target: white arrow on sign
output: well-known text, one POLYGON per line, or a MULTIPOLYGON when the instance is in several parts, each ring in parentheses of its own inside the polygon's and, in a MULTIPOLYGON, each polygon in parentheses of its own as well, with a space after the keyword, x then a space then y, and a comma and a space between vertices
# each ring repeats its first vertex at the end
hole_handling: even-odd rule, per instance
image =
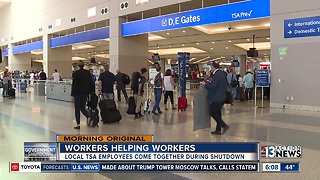
POLYGON ((289 22, 288 27, 290 27, 294 24, 290 23, 289 22))
POLYGON ((291 35, 292 33, 291 29, 290 31, 289 29, 288 34, 291 35))

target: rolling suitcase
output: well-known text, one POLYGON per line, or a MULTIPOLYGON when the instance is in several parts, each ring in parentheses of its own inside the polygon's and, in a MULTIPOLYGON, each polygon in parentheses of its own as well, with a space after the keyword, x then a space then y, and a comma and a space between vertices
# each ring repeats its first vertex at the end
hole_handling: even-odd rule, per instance
POLYGON ((120 114, 119 110, 115 109, 113 110, 105 110, 100 112, 103 123, 104 124, 109 124, 118 122, 119 124, 119 122, 122 118, 121 113, 120 114))
POLYGON ((14 88, 10 88, 8 91, 8 96, 11 98, 15 98, 15 89, 14 88))
POLYGON ((99 122, 99 111, 96 107, 96 109, 89 109, 90 117, 90 121, 87 121, 87 126, 92 127, 100 127, 98 126, 99 122))
POLYGON ((127 114, 134 115, 135 114, 136 106, 135 100, 133 96, 130 96, 128 100, 128 107, 127 114))
POLYGON ((188 105, 187 98, 185 97, 179 97, 178 100, 178 112, 180 110, 181 111, 185 111, 186 110, 188 105))
POLYGON ((98 101, 98 97, 95 93, 91 93, 88 98, 87 107, 89 111, 90 115, 90 121, 87 121, 87 126, 92 127, 98 127, 99 119, 99 110, 97 108, 98 101))

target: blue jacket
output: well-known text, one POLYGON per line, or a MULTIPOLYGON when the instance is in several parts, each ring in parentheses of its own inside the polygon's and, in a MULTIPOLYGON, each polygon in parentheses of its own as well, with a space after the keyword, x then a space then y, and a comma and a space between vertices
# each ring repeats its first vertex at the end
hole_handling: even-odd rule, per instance
POLYGON ((226 74, 222 71, 221 70, 217 70, 212 76, 212 79, 210 83, 209 83, 205 86, 208 91, 208 98, 209 102, 223 102, 226 100, 227 84, 226 74))

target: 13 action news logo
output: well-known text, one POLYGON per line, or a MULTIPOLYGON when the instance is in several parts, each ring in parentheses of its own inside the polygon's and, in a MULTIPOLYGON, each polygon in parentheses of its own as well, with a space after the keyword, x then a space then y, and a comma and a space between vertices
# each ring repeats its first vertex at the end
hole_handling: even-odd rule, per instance
POLYGON ((261 149, 261 157, 266 158, 301 158, 302 156, 302 150, 301 146, 262 146, 261 149))

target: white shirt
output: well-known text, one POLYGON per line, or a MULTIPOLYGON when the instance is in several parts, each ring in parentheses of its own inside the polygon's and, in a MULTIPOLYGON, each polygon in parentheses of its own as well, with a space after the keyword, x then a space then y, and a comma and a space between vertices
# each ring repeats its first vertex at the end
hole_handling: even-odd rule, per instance
POLYGON ((53 81, 54 82, 59 82, 60 78, 60 74, 58 72, 54 72, 56 73, 53 73, 52 77, 54 78, 53 81))
POLYGON ((173 91, 174 89, 173 84, 172 86, 171 79, 173 77, 169 76, 165 76, 164 79, 165 92, 166 91, 173 91))

